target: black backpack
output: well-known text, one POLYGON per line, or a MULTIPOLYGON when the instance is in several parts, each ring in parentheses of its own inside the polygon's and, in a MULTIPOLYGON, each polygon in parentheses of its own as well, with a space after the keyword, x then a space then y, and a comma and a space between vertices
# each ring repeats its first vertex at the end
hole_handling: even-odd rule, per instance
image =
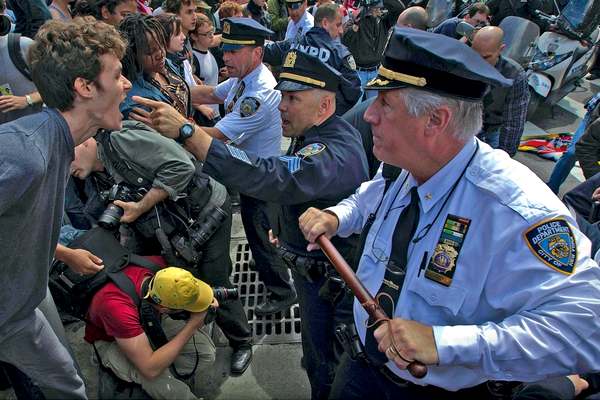
POLYGON ((49 287, 58 309, 62 312, 85 321, 87 312, 95 293, 107 283, 111 281, 131 297, 136 305, 141 304, 133 283, 123 272, 123 268, 131 263, 148 269, 155 273, 162 268, 158 265, 153 263, 142 257, 132 253, 120 244, 113 233, 100 227, 96 227, 89 230, 72 242, 69 247, 75 249, 86 249, 103 260, 104 268, 95 274, 91 275, 81 275, 73 271, 63 262, 55 261, 51 267, 49 279, 49 287))

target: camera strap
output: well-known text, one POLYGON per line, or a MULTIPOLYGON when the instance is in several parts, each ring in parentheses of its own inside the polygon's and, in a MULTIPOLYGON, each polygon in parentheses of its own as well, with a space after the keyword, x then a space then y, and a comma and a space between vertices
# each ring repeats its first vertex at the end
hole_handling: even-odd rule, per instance
MULTIPOLYGON (((152 347, 155 351, 159 348, 167 344, 169 340, 166 335, 162 327, 160 316, 154 307, 152 302, 143 298, 148 289, 150 279, 143 282, 141 290, 142 296, 139 303, 138 309, 141 323, 144 331, 148 337, 152 347)), ((194 340, 195 356, 195 363, 191 372, 186 374, 178 372, 173 362, 170 367, 169 367, 174 376, 182 380, 186 380, 195 375, 199 361, 199 356, 198 351, 195 345, 195 340, 193 335, 191 340, 194 340)))

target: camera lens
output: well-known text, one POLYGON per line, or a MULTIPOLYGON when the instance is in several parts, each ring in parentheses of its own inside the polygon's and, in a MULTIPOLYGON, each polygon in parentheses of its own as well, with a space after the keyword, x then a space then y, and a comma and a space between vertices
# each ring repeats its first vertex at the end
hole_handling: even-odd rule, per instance
POLYGON ((98 220, 98 225, 103 228, 111 230, 115 229, 119 226, 121 217, 123 216, 124 212, 122 208, 117 206, 113 204, 109 204, 102 214, 98 220))
POLYGON ((228 300, 234 300, 239 298, 239 293, 237 288, 233 288, 215 287, 213 290, 214 297, 220 302, 228 300))

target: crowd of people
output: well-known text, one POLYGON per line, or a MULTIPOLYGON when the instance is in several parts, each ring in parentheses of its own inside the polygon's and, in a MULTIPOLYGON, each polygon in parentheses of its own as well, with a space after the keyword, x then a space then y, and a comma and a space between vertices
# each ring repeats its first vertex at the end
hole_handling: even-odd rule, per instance
POLYGON ((555 194, 565 175, 546 184, 514 158, 524 129, 530 95, 526 71, 503 53, 505 32, 498 26, 498 2, 472 3, 463 12, 433 27, 423 1, 365 0, 351 2, 292 0, 163 0, 0 0, 0 269, 7 284, 0 297, 0 384, 12 385, 18 398, 87 398, 86 381, 71 351, 61 320, 76 305, 84 311, 85 338, 107 379, 136 386, 153 398, 195 399, 203 395, 193 380, 215 361, 215 344, 202 328, 215 321, 231 346, 230 375, 241 376, 252 363, 252 328, 231 280, 230 238, 234 208, 237 203, 255 268, 268 292, 266 301, 256 306, 256 316, 279 316, 297 302, 300 310, 303 360, 313 399, 427 398, 568 399, 600 392, 600 271, 594 257, 600 246, 600 146, 599 93, 591 99, 568 158, 579 157, 587 181, 560 200, 555 194), (317 243, 324 235, 340 253, 378 304, 360 304, 317 243), (458 28, 463 22, 474 28, 468 35, 458 28), (88 297, 74 297, 84 285, 88 297), (386 315, 375 318, 374 306, 386 315), (72 282, 98 282, 97 287, 72 282))

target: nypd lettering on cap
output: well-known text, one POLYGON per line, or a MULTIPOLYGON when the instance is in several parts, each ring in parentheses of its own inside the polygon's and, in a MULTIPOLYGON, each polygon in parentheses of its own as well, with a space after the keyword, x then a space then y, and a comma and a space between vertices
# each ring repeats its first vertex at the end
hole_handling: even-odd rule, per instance
POLYGON ((563 218, 559 218, 544 221, 532 227, 525 232, 524 236, 527 244, 532 251, 543 263, 560 272, 567 274, 571 274, 574 270, 577 257, 576 243, 571 229, 567 222, 563 218))

